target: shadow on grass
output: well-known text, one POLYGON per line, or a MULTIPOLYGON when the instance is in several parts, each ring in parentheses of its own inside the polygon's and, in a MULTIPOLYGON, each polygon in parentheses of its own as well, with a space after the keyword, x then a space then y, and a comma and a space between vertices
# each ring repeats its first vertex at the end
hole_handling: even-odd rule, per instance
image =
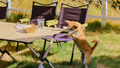
MULTIPOLYGON (((35 54, 30 50, 25 52, 24 52, 18 55, 26 56, 27 54, 27 56, 32 55, 30 56, 35 57, 35 54)), ((60 51, 56 51, 54 52, 48 52, 48 55, 46 56, 50 56, 53 55, 58 52, 60 51)), ((35 52, 40 54, 40 56, 43 56, 43 50, 38 50, 40 51, 35 51, 35 52)), ((36 56, 36 58, 37 58, 37 57, 36 56)))
POLYGON ((103 68, 107 67, 112 68, 120 68, 120 64, 119 66, 120 60, 120 56, 115 57, 113 56, 108 56, 102 55, 104 56, 94 57, 93 57, 89 64, 89 68, 99 68, 102 66, 103 68), (98 66, 99 67, 97 67, 97 66, 98 66))
MULTIPOLYGON (((16 51, 17 43, 16 42, 12 42, 9 47, 7 48, 8 52, 15 52, 16 51)), ((30 49, 24 52, 19 54, 19 55, 32 55, 32 56, 35 56, 34 53, 30 49)), ((39 47, 37 46, 38 50, 36 50, 36 47, 30 47, 35 50, 37 53, 40 53, 41 56, 43 56, 43 49, 42 49, 43 47, 39 47)), ((25 45, 24 44, 19 44, 19 46, 18 46, 18 52, 29 48, 25 45)), ((53 51, 51 48, 47 56, 50 56, 56 53, 59 52, 59 49, 58 48, 56 50, 54 49, 53 51), (51 53, 50 51, 52 51, 51 53)), ((3 51, 7 44, 4 44, 4 46, 0 47, 0 49, 2 49, 3 51)), ((45 50, 45 52, 47 51, 45 50)), ((46 48, 48 48, 46 47, 46 48)), ((33 46, 33 45, 32 45, 33 46)), ((51 47, 52 48, 52 47, 51 47)))
MULTIPOLYGON (((6 49, 9 51, 16 51, 17 43, 18 42, 11 42, 8 48, 6 49)), ((25 45, 21 44, 19 44, 18 49, 19 50, 23 50, 27 48, 25 45)), ((4 49, 6 47, 7 43, 6 44, 2 44, 2 48, 1 46, 0 49, 4 49)), ((5 41, 0 41, 3 42, 5 41)))
POLYGON ((98 63, 103 65, 107 67, 114 68, 120 68, 120 56, 114 57, 116 56, 110 56, 112 57, 108 56, 100 56, 98 59, 98 63))
POLYGON ((2 42, 4 42, 4 40, 0 40, 0 44, 2 42))
MULTIPOLYGON (((120 64, 119 66, 120 60, 120 56, 116 57, 110 56, 102 56, 98 57, 92 57, 92 58, 88 66, 90 67, 88 68, 98 68, 102 67, 98 65, 102 65, 103 68, 107 67, 112 68, 120 68, 120 64)), ((0 63, 0 67, 5 68, 37 68, 39 65, 39 63, 31 62, 27 61, 21 62, 17 61, 19 62, 13 62, 15 61, 10 62, 1 60, 0 63)), ((52 63, 55 68, 84 68, 84 66, 80 60, 74 60, 71 66, 70 64, 71 63, 67 61, 59 62, 52 63)), ((46 63, 44 63, 44 67, 47 68, 52 68, 46 63)))
POLYGON ((1 68, 1 67, 4 68, 36 68, 40 65, 38 63, 28 62, 29 61, 23 62, 16 62, 14 61, 10 62, 4 61, 0 61, 0 65, 3 65, 1 66, 0 67, 1 68))
MULTIPOLYGON (((103 68, 107 67, 112 68, 120 68, 120 64, 119 66, 120 60, 120 56, 115 57, 113 56, 100 56, 98 57, 92 57, 92 58, 89 64, 88 65, 89 68, 100 68, 102 64, 102 66, 103 68)), ((74 60, 71 66, 70 64, 69 66, 70 62, 66 62, 66 61, 58 63, 56 63, 54 64, 55 68, 80 68, 84 68, 84 66, 81 61, 80 59, 80 61, 76 60, 74 60), (59 67, 57 67, 57 66, 58 66, 59 67)))

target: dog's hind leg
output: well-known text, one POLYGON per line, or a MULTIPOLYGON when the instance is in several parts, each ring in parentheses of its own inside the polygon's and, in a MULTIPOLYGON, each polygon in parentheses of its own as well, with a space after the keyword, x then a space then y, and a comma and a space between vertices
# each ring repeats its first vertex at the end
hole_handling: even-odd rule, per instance
POLYGON ((91 59, 92 54, 89 53, 85 53, 84 62, 85 68, 88 68, 88 65, 91 59))

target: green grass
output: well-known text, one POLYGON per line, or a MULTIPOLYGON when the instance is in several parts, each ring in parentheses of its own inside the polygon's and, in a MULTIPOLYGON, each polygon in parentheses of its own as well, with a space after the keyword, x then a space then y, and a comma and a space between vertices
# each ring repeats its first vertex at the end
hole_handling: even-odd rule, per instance
MULTIPOLYGON (((92 56, 92 58, 89 64, 89 68, 118 68, 120 67, 119 62, 120 64, 120 54, 119 56, 120 50, 120 45, 119 47, 120 43, 119 42, 120 38, 120 34, 112 33, 101 33, 103 34, 99 33, 99 34, 92 32, 86 32, 86 36, 91 46, 95 45, 94 44, 90 42, 95 38, 98 37, 100 39, 100 43, 99 44, 95 50, 92 56), (94 33, 94 35, 90 35, 89 33, 94 33)), ((63 48, 59 47, 56 46, 58 45, 54 43, 51 48, 49 52, 47 57, 51 63, 56 67, 54 68, 84 68, 84 66, 82 64, 80 57, 81 54, 76 46, 74 56, 73 62, 71 66, 69 64, 71 56, 72 50, 72 46, 73 48, 72 43, 74 42, 69 42, 67 43, 62 43, 63 48)), ((15 50, 16 46, 16 43, 14 42, 12 42, 9 49, 8 49, 9 51, 14 57, 17 61, 17 62, 12 60, 9 56, 5 54, 0 62, 0 67, 3 68, 37 68, 39 66, 40 62, 38 58, 23 44, 21 43, 19 46, 19 54, 16 54, 15 50)), ((35 51, 40 53, 41 55, 42 53, 43 43, 44 41, 40 39, 41 40, 34 41, 34 45, 32 44, 30 45, 35 51)), ((0 48, 3 49, 7 43, 6 41, 0 41, 0 46, 1 44, 0 48)), ((50 68, 50 66, 45 62, 44 64, 45 68, 50 68)), ((49 43, 47 41, 47 47, 49 43)))
MULTIPOLYGON (((112 20, 108 20, 106 26, 103 28, 101 28, 101 21, 98 19, 91 18, 87 18, 88 27, 86 29, 86 36, 91 46, 95 45, 92 43, 91 42, 94 38, 99 37, 100 41, 99 45, 97 47, 94 52, 92 56, 92 58, 89 64, 89 68, 120 68, 120 42, 119 44, 120 36, 120 25, 116 25, 114 24, 119 24, 119 21, 112 20)), ((17 62, 12 60, 7 54, 5 54, 0 62, 0 68, 36 68, 39 66, 40 62, 38 58, 23 44, 21 43, 19 46, 19 54, 16 54, 16 42, 12 42, 10 46, 10 48, 8 48, 9 51, 14 57, 17 61, 17 62)), ((62 43, 62 47, 64 48, 58 47, 57 48, 57 44, 53 44, 51 48, 47 57, 53 65, 56 68, 84 68, 84 66, 82 64, 80 57, 81 54, 76 46, 74 56, 73 62, 71 66, 69 64, 71 56, 73 44, 73 42, 69 42, 67 43, 62 43)), ((31 11, 32 7, 32 2, 33 0, 24 0, 22 1, 12 0, 12 4, 11 7, 14 8, 30 10, 31 11)), ((30 18, 31 14, 31 12, 26 12, 28 13, 17 12, 15 11, 7 21, 15 22, 19 21, 20 18, 24 18, 25 17, 30 18)), ((86 2, 82 0, 68 1, 70 0, 54 0, 59 2, 57 12, 60 12, 60 4, 61 2, 66 3, 70 5, 77 6, 82 4, 86 4, 86 2)), ((40 39, 41 40, 34 41, 34 46, 32 43, 31 46, 35 51, 40 53, 41 55, 42 53, 43 43, 44 41, 40 39)), ((101 9, 100 7, 96 8, 94 4, 91 4, 89 8, 88 15, 96 15, 100 16, 101 14, 101 9)), ((112 9, 108 3, 108 16, 111 16, 120 17, 120 13, 119 10, 113 10, 113 7, 112 9)), ((0 49, 4 49, 7 42, 5 41, 0 40, 0 49)), ((49 3, 53 0, 34 0, 35 1, 41 2, 44 3, 49 3)), ((50 68, 50 67, 45 61, 44 66, 46 68, 50 68)), ((47 47, 48 45, 50 43, 47 43, 47 47)), ((3 0, 5 1, 7 0, 3 0)), ((0 5, 2 5, 1 3, 0 5)))
POLYGON ((110 23, 112 22, 106 22, 106 23, 105 27, 101 27, 101 22, 98 20, 94 20, 96 21, 88 22, 88 26, 86 28, 87 31, 97 32, 104 33, 105 32, 110 33, 111 32, 120 33, 120 25, 116 24, 118 25, 114 24, 110 23))

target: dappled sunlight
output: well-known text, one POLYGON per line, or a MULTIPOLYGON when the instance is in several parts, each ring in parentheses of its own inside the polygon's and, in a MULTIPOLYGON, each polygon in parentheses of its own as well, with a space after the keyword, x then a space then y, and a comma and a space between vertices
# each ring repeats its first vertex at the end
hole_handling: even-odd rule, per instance
MULTIPOLYGON (((119 68, 120 58, 120 54, 119 56, 120 51, 120 47, 119 44, 120 46, 119 39, 120 41, 120 36, 119 34, 111 33, 112 34, 108 33, 103 33, 105 34, 99 34, 97 35, 95 34, 91 36, 89 35, 86 36, 88 41, 92 47, 95 44, 90 42, 95 38, 98 37, 100 41, 99 45, 97 46, 93 53, 92 58, 88 66, 90 67, 88 68, 114 68, 112 67, 117 68, 119 68)), ((60 68, 77 68, 79 67, 84 68, 83 64, 82 66, 81 57, 80 59, 81 54, 78 48, 76 47, 78 46, 75 46, 75 50, 74 54, 73 61, 72 65, 70 65, 70 60, 72 51, 73 43, 74 42, 68 42, 66 43, 62 43, 62 49, 61 47, 57 47, 57 44, 54 43, 51 48, 47 57, 48 60, 49 58, 49 60, 55 67, 60 68)), ((5 54, 0 62, 0 63, 3 62, 0 66, 1 67, 2 64, 3 65, 5 66, 2 68, 7 67, 9 68, 12 67, 14 68, 19 67, 25 68, 25 67, 29 68, 29 66, 35 66, 32 68, 38 67, 40 63, 39 59, 27 48, 24 44, 20 43, 18 54, 17 54, 15 50, 16 48, 16 42, 12 42, 10 45, 10 47, 8 49, 12 56, 14 56, 14 57, 17 61, 18 62, 14 62, 13 59, 12 59, 6 54, 5 54), (6 63, 7 64, 3 64, 4 63, 6 63)), ((43 44, 43 40, 39 39, 41 40, 34 41, 33 44, 30 45, 36 52, 42 54, 43 44)), ((44 66, 47 68, 51 67, 49 66, 45 61, 44 66)), ((1 41, 0 44, 2 44, 3 46, 4 41, 1 41)), ((47 42, 47 44, 46 49, 49 44, 49 42, 47 42)), ((4 48, 4 47, 5 46, 1 47, 4 48)))
POLYGON ((97 60, 98 63, 103 65, 107 67, 114 68, 119 68, 120 66, 120 65, 116 65, 120 63, 120 56, 115 57, 117 56, 108 56, 104 55, 99 57, 98 58, 98 62, 97 60))
POLYGON ((97 67, 100 68, 112 68, 110 67, 106 67, 102 64, 97 64, 97 67))
MULTIPOLYGON (((88 65, 89 68, 120 68, 120 21, 111 20, 107 20, 106 26, 105 27, 101 27, 101 19, 93 18, 87 18, 87 21, 88 25, 86 28, 86 36, 87 40, 91 47, 93 47, 95 43, 92 43, 90 42, 96 38, 99 38, 99 43, 95 50, 93 52, 91 60, 89 64, 88 65)), ((0 61, 0 68, 37 68, 41 62, 37 56, 23 43, 20 43, 18 49, 18 53, 16 52, 17 42, 11 42, 9 47, 7 49, 10 53, 16 60, 16 61, 12 59, 9 55, 5 53, 0 61)), ((64 42, 62 42, 62 47, 56 45, 58 44, 54 43, 53 43, 50 49, 46 58, 48 59, 50 63, 52 63, 55 68, 84 68, 84 66, 81 60, 81 53, 76 45, 75 48, 73 60, 72 65, 70 65, 70 61, 72 52, 73 44, 75 42, 71 41, 66 43, 64 42)), ((33 1, 35 1, 45 3, 51 3, 52 0, 31 0, 10 0, 12 1, 11 6, 13 8, 28 10, 31 10, 28 12, 19 12, 13 11, 13 13, 11 13, 11 18, 10 18, 12 22, 14 21, 15 23, 19 21, 20 18, 31 18, 32 4, 33 1)), ((30 43, 30 47, 38 53, 39 53, 42 58, 43 51, 44 41, 43 39, 38 39, 40 40, 35 40, 31 45, 30 43)), ((63 3, 67 3, 72 6, 77 6, 82 4, 86 4, 89 3, 82 0, 54 0, 59 2, 57 11, 59 14, 60 10, 60 4, 63 3)), ((101 5, 97 7, 96 8, 97 4, 93 3, 89 6, 88 16, 89 15, 94 15, 101 16, 101 5)), ((111 8, 109 4, 108 12, 108 16, 113 16, 120 17, 120 13, 118 9, 117 10, 109 9, 111 8)), ((3 51, 8 41, 6 41, 0 40, 0 49, 3 51)), ((43 64, 45 68, 50 68, 49 64, 46 63, 48 62, 44 62, 44 64, 43 64)), ((46 45, 45 51, 47 50, 47 46, 48 48, 50 42, 47 42, 46 45)), ((26 37, 31 37, 29 38, 30 40, 33 38, 26 34, 26 37)), ((25 38, 19 37, 17 37, 21 39, 21 38, 25 40, 25 38)), ((36 35, 36 38, 40 37, 38 36, 40 35, 36 35)), ((3 33, 2 37, 6 36, 3 33)), ((11 37, 14 38, 15 38, 15 36, 11 37)), ((0 51, 0 55, 2 54, 0 51)), ((44 35, 47 36, 47 35, 48 34, 44 35)), ((3 0, 5 1, 7 0, 3 0)), ((58 16, 59 18, 59 15, 58 16)))

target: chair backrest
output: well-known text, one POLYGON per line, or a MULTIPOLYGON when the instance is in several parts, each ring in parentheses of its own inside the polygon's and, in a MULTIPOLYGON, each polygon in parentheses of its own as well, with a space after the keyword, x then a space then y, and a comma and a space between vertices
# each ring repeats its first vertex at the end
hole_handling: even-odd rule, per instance
POLYGON ((65 21, 65 20, 76 21, 80 22, 82 24, 86 23, 86 21, 88 10, 89 4, 84 5, 76 7, 71 6, 63 3, 61 3, 61 8, 59 20, 58 25, 59 28, 63 28, 63 26, 68 26, 68 25, 65 21), (63 7, 63 5, 67 6, 68 7, 63 7))
MULTIPOLYGON (((38 24, 37 21, 38 18, 45 18, 45 21, 55 19, 56 15, 57 7, 58 2, 54 2, 49 4, 44 4, 36 2, 33 1, 32 13, 31 18, 31 23, 33 23, 37 25, 38 24), (35 5, 35 3, 39 4, 40 5, 35 5), (55 3, 55 7, 54 5, 55 3), (52 5, 54 6, 51 6, 52 5)), ((45 25, 46 25, 46 24, 45 23, 45 25)))
POLYGON ((5 19, 6 15, 6 14, 8 3, 7 3, 0 1, 0 3, 6 4, 6 6, 0 6, 0 19, 5 19))

